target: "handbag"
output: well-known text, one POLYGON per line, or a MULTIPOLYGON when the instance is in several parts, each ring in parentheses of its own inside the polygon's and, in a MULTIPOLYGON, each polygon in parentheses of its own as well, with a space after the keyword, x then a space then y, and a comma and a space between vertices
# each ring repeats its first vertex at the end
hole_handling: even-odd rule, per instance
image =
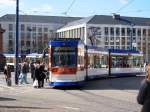
POLYGON ((35 79, 33 83, 33 87, 38 87, 38 80, 35 79))

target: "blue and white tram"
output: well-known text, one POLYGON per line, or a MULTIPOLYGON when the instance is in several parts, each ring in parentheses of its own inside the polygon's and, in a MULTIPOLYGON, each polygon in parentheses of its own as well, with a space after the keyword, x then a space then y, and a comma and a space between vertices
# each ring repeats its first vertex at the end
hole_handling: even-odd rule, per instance
POLYGON ((49 85, 54 86, 68 86, 79 85, 83 83, 86 79, 91 79, 99 77, 120 76, 125 76, 141 74, 143 73, 143 57, 142 53, 139 52, 134 50, 124 50, 110 49, 108 50, 97 47, 91 46, 85 46, 85 45, 81 43, 79 39, 75 39, 67 38, 68 39, 60 38, 62 39, 56 38, 58 39, 53 39, 49 42, 48 59, 49 60, 48 64, 50 77, 49 78, 49 85))
POLYGON ((50 73, 49 80, 50 80, 49 84, 53 86, 65 86, 78 85, 82 83, 85 79, 85 75, 86 75, 84 67, 85 62, 84 57, 84 45, 80 44, 79 43, 79 39, 65 39, 55 40, 55 39, 49 42, 48 60, 49 60, 48 68, 49 66, 49 75, 50 73))

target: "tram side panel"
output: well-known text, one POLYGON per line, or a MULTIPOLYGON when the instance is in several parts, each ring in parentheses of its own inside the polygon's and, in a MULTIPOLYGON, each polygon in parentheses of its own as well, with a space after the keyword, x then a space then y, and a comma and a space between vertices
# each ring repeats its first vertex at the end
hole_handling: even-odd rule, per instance
POLYGON ((87 61, 88 65, 87 69, 88 79, 91 79, 103 77, 107 77, 108 75, 108 52, 103 52, 96 49, 88 49, 88 57, 87 61))
POLYGON ((80 82, 81 80, 81 82, 85 81, 86 77, 86 69, 85 62, 86 64, 85 59, 85 52, 84 45, 78 45, 78 49, 77 62, 77 71, 76 75, 77 79, 76 80, 80 82))
POLYGON ((129 52, 127 53, 112 53, 111 56, 112 61, 111 70, 111 76, 131 76, 135 75, 134 76, 143 74, 144 73, 143 69, 144 71, 143 66, 143 55, 139 53, 135 53, 129 52))

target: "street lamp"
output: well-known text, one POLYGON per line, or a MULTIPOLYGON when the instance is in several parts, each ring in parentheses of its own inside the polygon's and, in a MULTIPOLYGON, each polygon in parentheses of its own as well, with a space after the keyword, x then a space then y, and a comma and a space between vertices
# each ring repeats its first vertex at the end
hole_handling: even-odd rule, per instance
POLYGON ((19 43, 18 45, 19 41, 19 0, 16 0, 16 33, 15 46, 15 56, 16 60, 15 67, 15 84, 18 85, 18 74, 19 76, 18 71, 18 60, 19 62, 18 57, 18 49, 19 45, 18 47, 19 43))

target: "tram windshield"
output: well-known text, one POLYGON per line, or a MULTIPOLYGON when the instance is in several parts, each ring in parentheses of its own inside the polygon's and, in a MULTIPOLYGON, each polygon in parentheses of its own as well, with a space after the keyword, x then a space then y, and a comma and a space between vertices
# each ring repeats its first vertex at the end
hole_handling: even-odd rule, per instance
POLYGON ((58 66, 62 66, 63 68, 63 66, 68 67, 75 67, 77 64, 77 60, 76 62, 77 58, 77 48, 75 47, 52 47, 52 56, 51 54, 52 58, 51 56, 52 63, 52 67, 58 66))

